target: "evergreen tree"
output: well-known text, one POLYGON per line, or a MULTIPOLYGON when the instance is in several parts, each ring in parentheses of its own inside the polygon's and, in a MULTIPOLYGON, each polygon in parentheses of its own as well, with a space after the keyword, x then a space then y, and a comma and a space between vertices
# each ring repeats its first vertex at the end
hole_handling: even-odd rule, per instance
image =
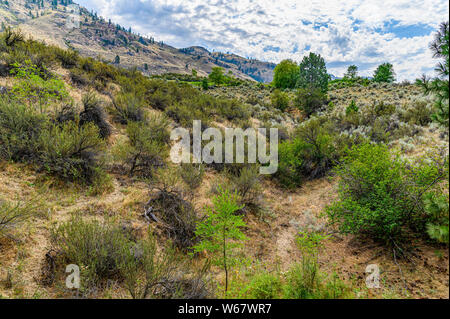
POLYGON ((395 81, 395 73, 393 67, 393 65, 389 63, 384 63, 380 65, 379 65, 375 71, 374 74, 374 81, 377 82, 391 83, 395 81))
POLYGON ((323 93, 327 92, 328 87, 329 75, 328 75, 324 59, 319 55, 312 52, 307 56, 305 56, 300 64, 299 69, 299 76, 297 82, 297 87, 304 89, 320 89, 323 93))
POLYGON ((434 40, 430 45, 430 47, 433 52, 434 57, 443 59, 443 61, 439 62, 435 70, 437 71, 438 75, 437 77, 431 80, 424 76, 421 80, 417 80, 416 83, 422 86, 426 95, 433 94, 435 97, 435 112, 432 116, 435 121, 448 128, 449 126, 449 22, 445 22, 440 25, 440 28, 436 34, 434 40))

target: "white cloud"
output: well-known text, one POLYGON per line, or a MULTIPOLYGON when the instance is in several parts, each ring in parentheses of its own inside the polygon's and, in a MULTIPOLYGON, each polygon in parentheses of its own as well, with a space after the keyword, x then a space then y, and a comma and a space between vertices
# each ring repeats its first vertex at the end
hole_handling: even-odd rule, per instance
POLYGON ((258 0, 217 0, 208 2, 196 0, 79 0, 80 4, 96 11, 103 16, 143 34, 150 35, 169 44, 179 47, 198 45, 204 46, 211 50, 231 52, 244 56, 277 63, 283 59, 289 58, 298 61, 310 50, 321 54, 327 62, 331 73, 341 76, 349 64, 359 65, 362 75, 371 75, 377 65, 387 61, 393 64, 399 80, 417 78, 424 72, 431 72, 435 63, 428 49, 428 45, 432 38, 433 30, 437 28, 439 23, 448 19, 448 1, 444 0, 372 0, 322 1, 258 0), (421 31, 420 35, 413 37, 407 34, 398 32, 389 25, 394 23, 398 28, 407 27, 412 32, 421 31))

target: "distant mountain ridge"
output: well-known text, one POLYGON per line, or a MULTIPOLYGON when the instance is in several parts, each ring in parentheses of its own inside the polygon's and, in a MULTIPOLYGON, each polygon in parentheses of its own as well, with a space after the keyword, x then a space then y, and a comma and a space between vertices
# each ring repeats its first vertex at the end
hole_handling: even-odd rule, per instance
POLYGON ((8 1, 0 0, 0 21, 3 27, 9 25, 20 28, 24 33, 38 40, 61 47, 74 49, 86 56, 101 57, 105 60, 113 62, 118 55, 121 67, 130 68, 135 67, 149 75, 155 74, 172 73, 191 74, 193 69, 201 76, 206 76, 215 67, 224 67, 226 74, 230 71, 238 78, 263 82, 271 82, 273 78, 273 70, 276 64, 241 57, 237 55, 217 52, 212 53, 200 46, 178 49, 150 38, 133 33, 105 18, 100 17, 80 6, 80 23, 79 28, 68 28, 68 23, 73 16, 72 0, 13 0, 8 1))

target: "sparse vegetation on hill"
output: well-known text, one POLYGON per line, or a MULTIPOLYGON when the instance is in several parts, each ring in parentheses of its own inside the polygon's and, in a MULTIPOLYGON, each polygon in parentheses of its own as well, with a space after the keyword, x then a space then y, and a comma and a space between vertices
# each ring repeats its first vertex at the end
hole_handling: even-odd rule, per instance
MULTIPOLYGON (((107 61, 24 38, 19 31, 7 28, 0 36, 0 202, 0 295, 8 297, 70 297, 73 292, 63 286, 65 266, 70 263, 80 266, 82 277, 81 296, 96 298, 215 298, 383 298, 389 293, 402 297, 447 297, 448 256, 448 132, 434 119, 446 117, 439 106, 448 105, 448 94, 426 97, 417 84, 392 83, 389 73, 385 82, 358 77, 357 68, 351 66, 343 80, 330 81, 322 58, 311 53, 300 65, 286 60, 276 67, 273 85, 265 85, 241 79, 217 67, 210 75, 197 73, 151 76, 136 69, 128 69, 107 61), (174 164, 169 159, 171 128, 187 128, 191 136, 193 120, 202 120, 202 128, 279 128, 279 170, 272 176, 259 175, 259 163, 249 163, 231 164, 174 164), (378 290, 367 290, 363 276, 367 260, 381 265, 383 286, 378 290), (36 209, 20 204, 44 193, 46 200, 36 209), (430 274, 427 283, 415 277, 424 271, 430 274), (20 201, 13 200, 12 194, 21 195, 20 201)), ((119 39, 124 29, 111 24, 119 39)), ((198 48, 182 53, 192 55, 202 53, 198 48)), ((141 45, 154 44, 143 38, 137 40, 141 45)), ((88 16, 88 23, 101 23, 95 18, 88 16)))

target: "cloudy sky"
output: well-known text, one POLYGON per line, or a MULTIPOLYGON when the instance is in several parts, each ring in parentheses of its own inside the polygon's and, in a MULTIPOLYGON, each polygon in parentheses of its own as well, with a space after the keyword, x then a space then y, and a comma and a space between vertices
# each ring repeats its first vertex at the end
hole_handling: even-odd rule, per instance
POLYGON ((104 17, 142 34, 152 36, 158 40, 179 48, 197 45, 205 47, 211 51, 231 52, 244 56, 277 63, 286 58, 301 61, 302 57, 310 51, 320 53, 326 60, 329 72, 337 76, 342 76, 349 64, 357 64, 362 75, 371 76, 378 63, 391 62, 394 66, 398 80, 408 79, 413 80, 424 73, 432 74, 436 61, 432 57, 428 46, 438 25, 448 19, 449 4, 447 0, 313 0, 169 0, 77 0, 80 4, 104 17))

